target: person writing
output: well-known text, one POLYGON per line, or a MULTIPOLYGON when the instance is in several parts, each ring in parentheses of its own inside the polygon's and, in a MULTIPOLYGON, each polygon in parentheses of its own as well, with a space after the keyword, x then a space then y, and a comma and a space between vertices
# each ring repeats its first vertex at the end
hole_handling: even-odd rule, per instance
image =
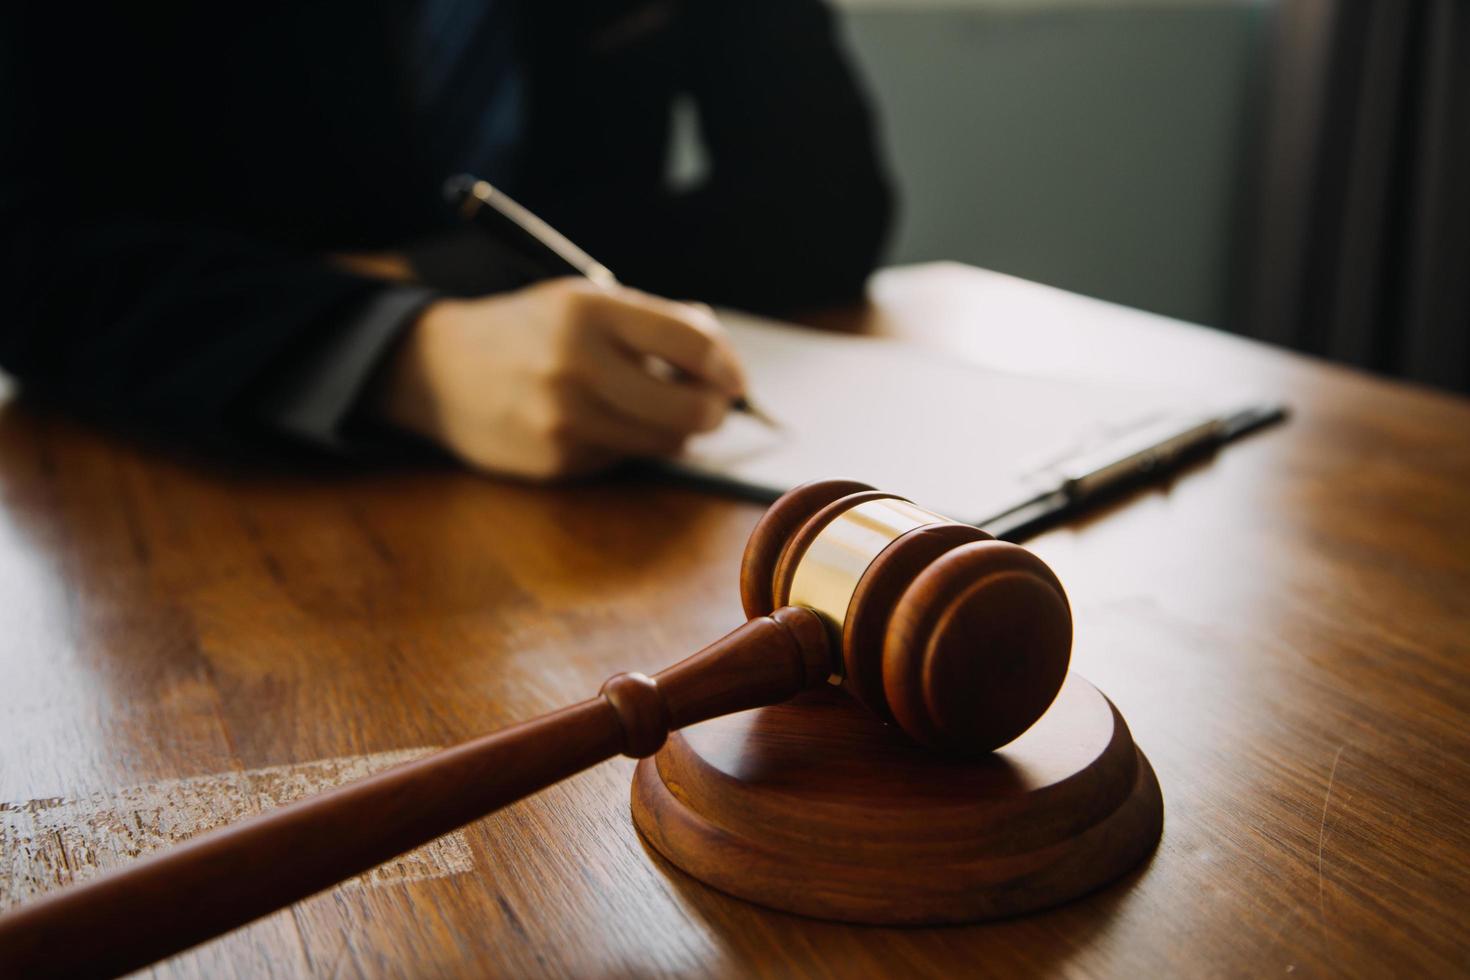
POLYGON ((386 430, 411 433, 486 471, 542 480, 592 471, 626 457, 674 453, 689 434, 715 427, 744 384, 738 359, 708 307, 666 296, 773 311, 853 300, 876 261, 892 209, 869 111, 818 0, 325 0, 261 7, 166 4, 73 11, 27 3, 0 12, 0 239, 7 312, 0 321, 0 363, 25 389, 81 412, 196 442, 229 444, 283 436, 346 453, 374 445, 386 430), (461 224, 439 195, 445 177, 463 171, 485 176, 617 270, 628 287, 600 287, 571 278, 538 282, 496 242, 461 224), (672 108, 681 100, 696 112, 707 171, 693 186, 671 187, 666 177, 672 108), (650 357, 678 371, 648 371, 650 357))

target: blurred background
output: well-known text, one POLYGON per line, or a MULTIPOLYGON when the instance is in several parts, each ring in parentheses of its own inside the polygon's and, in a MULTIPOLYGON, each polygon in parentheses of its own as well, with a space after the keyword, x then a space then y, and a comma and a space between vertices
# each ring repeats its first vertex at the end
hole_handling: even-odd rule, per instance
POLYGON ((1264 5, 1236 0, 1093 0, 839 0, 855 55, 881 108, 891 166, 901 186, 901 217, 889 258, 898 263, 950 258, 1201 323, 1223 326, 1229 318, 1228 267, 1243 156, 1261 107, 1257 87, 1269 27, 1264 5))
POLYGON ((901 218, 887 258, 891 264, 954 259, 1451 389, 1470 390, 1470 195, 1470 3, 1445 0, 836 0, 849 42, 882 115, 890 165, 901 189, 901 218))

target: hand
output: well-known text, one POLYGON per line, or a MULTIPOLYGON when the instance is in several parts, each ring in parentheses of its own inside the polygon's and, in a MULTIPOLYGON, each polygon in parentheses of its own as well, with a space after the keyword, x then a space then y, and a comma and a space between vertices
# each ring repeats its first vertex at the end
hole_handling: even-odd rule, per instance
POLYGON ((732 398, 743 392, 744 383, 736 356, 718 322, 707 307, 670 301, 621 287, 605 289, 579 279, 560 279, 482 299, 437 301, 424 310, 387 365, 375 396, 377 411, 390 422, 441 445, 476 468, 543 481, 587 473, 629 456, 656 456, 676 453, 689 435, 719 426, 732 398))

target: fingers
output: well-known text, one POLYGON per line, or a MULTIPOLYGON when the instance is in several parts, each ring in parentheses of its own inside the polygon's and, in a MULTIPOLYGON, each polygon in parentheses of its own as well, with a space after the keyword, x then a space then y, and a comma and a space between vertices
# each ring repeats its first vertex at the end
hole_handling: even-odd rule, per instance
POLYGON ((536 480, 553 480, 595 471, 627 456, 660 456, 678 452, 688 434, 718 426, 733 395, 744 389, 738 363, 722 329, 706 307, 669 302, 628 290, 602 290, 569 278, 483 299, 435 302, 424 310, 397 351, 372 404, 389 422, 442 445, 477 469, 536 480), (675 366, 679 377, 658 376, 649 363, 675 366))
POLYGON ((707 306, 679 303, 628 289, 615 289, 584 292, 585 315, 605 323, 608 330, 624 347, 638 354, 653 356, 669 363, 696 381, 704 383, 731 398, 744 394, 745 381, 738 359, 722 327, 707 306))
POLYGON ((631 420, 680 436, 714 429, 724 421, 731 397, 722 390, 676 378, 662 377, 650 372, 643 358, 630 351, 620 343, 609 338, 600 343, 593 343, 585 352, 586 362, 582 374, 592 393, 610 408, 631 420))
POLYGON ((588 389, 578 385, 569 385, 560 390, 555 397, 556 404, 550 409, 556 419, 549 428, 552 441, 565 447, 590 447, 625 456, 664 456, 676 453, 682 448, 686 433, 653 426, 626 416, 609 406, 588 389))

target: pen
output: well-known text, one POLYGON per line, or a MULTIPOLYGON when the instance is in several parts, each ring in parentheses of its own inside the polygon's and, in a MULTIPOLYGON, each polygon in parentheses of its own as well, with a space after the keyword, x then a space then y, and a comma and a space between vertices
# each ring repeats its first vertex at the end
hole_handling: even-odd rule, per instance
MULTIPOLYGON (((611 287, 619 283, 612 272, 540 218, 486 181, 466 174, 449 178, 444 185, 445 196, 465 220, 474 222, 495 237, 551 274, 564 273, 582 276, 600 286, 611 287)), ((746 414, 772 428, 780 428, 775 419, 755 405, 744 394, 731 399, 730 409, 746 414)))

